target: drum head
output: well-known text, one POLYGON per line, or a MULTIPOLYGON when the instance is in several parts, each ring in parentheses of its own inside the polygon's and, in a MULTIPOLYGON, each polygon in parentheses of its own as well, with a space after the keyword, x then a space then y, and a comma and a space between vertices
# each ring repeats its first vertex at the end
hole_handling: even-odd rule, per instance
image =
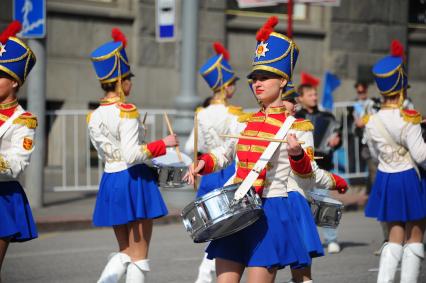
POLYGON ((337 206, 343 206, 343 203, 333 198, 319 194, 312 192, 310 192, 309 195, 312 199, 314 201, 326 203, 331 204, 337 206))
POLYGON ((182 160, 183 158, 183 163, 179 161, 179 159, 175 149, 171 148, 167 148, 166 153, 165 155, 158 157, 152 159, 152 163, 156 166, 161 167, 167 167, 165 166, 174 167, 186 167, 192 164, 192 159, 187 155, 181 152, 182 160))

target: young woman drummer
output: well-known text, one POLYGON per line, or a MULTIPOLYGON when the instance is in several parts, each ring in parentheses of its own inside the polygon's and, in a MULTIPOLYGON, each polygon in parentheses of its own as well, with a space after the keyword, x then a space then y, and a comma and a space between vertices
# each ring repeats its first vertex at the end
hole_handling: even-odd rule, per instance
POLYGON ((378 172, 365 211, 366 217, 373 217, 387 224, 389 232, 389 241, 382 246, 377 283, 393 282, 399 261, 401 261, 401 283, 415 283, 418 279, 421 263, 424 258, 424 252, 423 239, 426 222, 426 178, 421 173, 418 167, 426 168, 426 145, 422 137, 420 124, 422 119, 420 114, 414 110, 401 110, 403 94, 407 87, 407 79, 403 59, 403 51, 402 44, 395 40, 392 44, 392 54, 381 59, 373 67, 373 72, 377 86, 383 98, 383 102, 379 112, 366 118, 366 136, 371 153, 379 160, 378 172))
MULTIPOLYGON (((310 264, 311 258, 303 240, 302 232, 297 222, 297 217, 293 211, 287 197, 286 185, 289 175, 298 182, 311 182, 312 170, 310 157, 296 140, 303 139, 305 132, 293 128, 292 132, 287 135, 288 144, 281 144, 268 163, 267 168, 262 170, 253 185, 258 193, 263 199, 264 217, 259 220, 252 225, 234 234, 211 242, 207 250, 208 258, 216 258, 216 266, 218 282, 239 282, 245 268, 248 268, 248 282, 273 282, 278 269, 288 265, 299 266, 305 266, 310 264)), ((255 141, 241 138, 237 141, 231 141, 207 154, 201 156, 196 167, 190 167, 186 177, 192 184, 195 173, 206 174, 225 166, 236 156, 238 160, 235 183, 241 182, 249 173, 269 143, 267 138, 273 138, 287 118, 285 105, 281 99, 282 92, 292 74, 297 58, 298 50, 293 41, 281 34, 273 32, 273 28, 277 23, 277 18, 272 16, 257 34, 258 43, 253 61, 253 70, 249 77, 252 81, 252 87, 257 99, 262 103, 262 110, 252 115, 248 120, 246 128, 242 134, 248 136, 262 138, 266 141, 255 141)), ((303 146, 310 145, 308 140, 303 146)))
POLYGON ((25 111, 19 104, 17 100, 17 94, 37 60, 30 48, 14 35, 21 30, 21 24, 16 21, 10 24, 0 36, 0 272, 9 242, 23 242, 37 238, 37 231, 26 194, 18 181, 18 177, 29 163, 30 156, 34 149, 34 137, 37 120, 31 113, 25 111))
POLYGON ((155 174, 143 162, 153 157, 164 155, 167 147, 177 146, 178 142, 176 136, 172 135, 150 143, 144 143, 144 129, 140 122, 138 109, 132 104, 124 103, 124 98, 129 96, 132 87, 130 67, 125 50, 126 40, 124 35, 117 29, 113 29, 112 34, 114 41, 102 45, 90 54, 93 65, 105 94, 98 108, 88 116, 88 127, 91 140, 105 166, 104 173, 101 180, 93 216, 93 222, 95 226, 104 226, 113 227, 118 244, 119 252, 113 255, 105 267, 98 282, 118 282, 123 274, 127 271, 126 282, 146 282, 146 274, 150 270, 148 258, 148 250, 152 232, 153 219, 166 215, 167 210, 156 183, 155 174))

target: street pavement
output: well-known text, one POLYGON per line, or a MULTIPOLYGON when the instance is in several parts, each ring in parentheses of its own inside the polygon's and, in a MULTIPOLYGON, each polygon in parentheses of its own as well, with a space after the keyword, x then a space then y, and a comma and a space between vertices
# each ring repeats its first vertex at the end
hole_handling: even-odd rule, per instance
MULTIPOLYGON (((24 243, 10 245, 3 268, 3 283, 11 282, 15 283, 24 282, 42 283, 57 282, 96 282, 107 260, 107 255, 117 249, 112 230, 108 229, 91 229, 83 230, 41 233, 39 239, 24 243)), ((340 283, 375 282, 377 273, 379 257, 373 255, 373 251, 380 246, 382 239, 380 227, 376 221, 365 218, 361 212, 346 212, 343 216, 340 228, 339 235, 343 249, 341 253, 327 256, 314 260, 313 271, 315 283, 340 283)), ((199 264, 206 244, 193 244, 181 223, 155 225, 150 251, 151 269, 149 282, 155 282, 183 283, 194 282, 199 264)), ((288 269, 279 271, 276 282, 281 283, 286 282, 290 277, 288 269)), ((426 266, 424 262, 419 282, 426 282, 426 266)))

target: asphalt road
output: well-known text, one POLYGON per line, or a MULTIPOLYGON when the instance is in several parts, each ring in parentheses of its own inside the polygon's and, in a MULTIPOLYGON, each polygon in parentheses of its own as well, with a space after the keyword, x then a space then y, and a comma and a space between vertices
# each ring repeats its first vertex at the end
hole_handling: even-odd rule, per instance
MULTIPOLYGON (((11 245, 7 254, 3 269, 3 283, 12 282, 16 283, 21 282, 96 282, 106 262, 108 254, 116 249, 116 246, 112 230, 106 229, 95 229, 66 232, 62 232, 41 234, 39 239, 24 243, 11 245)), ((373 255, 373 251, 379 247, 382 240, 381 236, 380 227, 374 220, 364 218, 361 212, 356 213, 345 213, 340 227, 339 236, 343 249, 341 253, 333 255, 327 255, 314 261, 313 271, 315 283, 338 283, 375 282, 379 258, 373 255)), ((194 281, 199 263, 203 255, 205 244, 193 244, 180 223, 165 225, 155 225, 150 254, 151 263, 150 282, 188 283, 194 281)), ((287 281, 290 277, 288 269, 280 270, 276 282, 281 283, 287 281)), ((426 263, 423 263, 422 273, 419 282, 426 282, 426 263)))

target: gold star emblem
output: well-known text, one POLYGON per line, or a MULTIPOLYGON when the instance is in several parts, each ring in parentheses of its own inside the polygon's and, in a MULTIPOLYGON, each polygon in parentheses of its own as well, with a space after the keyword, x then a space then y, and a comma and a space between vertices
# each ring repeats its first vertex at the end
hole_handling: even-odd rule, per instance
POLYGON ((263 40, 258 46, 256 50, 256 54, 255 54, 257 58, 258 59, 263 56, 264 57, 266 56, 266 52, 270 51, 269 50, 267 47, 268 43, 264 43, 263 40))
POLYGON ((0 57, 2 57, 3 53, 5 53, 6 52, 5 45, 4 46, 1 42, 0 45, 0 57))

